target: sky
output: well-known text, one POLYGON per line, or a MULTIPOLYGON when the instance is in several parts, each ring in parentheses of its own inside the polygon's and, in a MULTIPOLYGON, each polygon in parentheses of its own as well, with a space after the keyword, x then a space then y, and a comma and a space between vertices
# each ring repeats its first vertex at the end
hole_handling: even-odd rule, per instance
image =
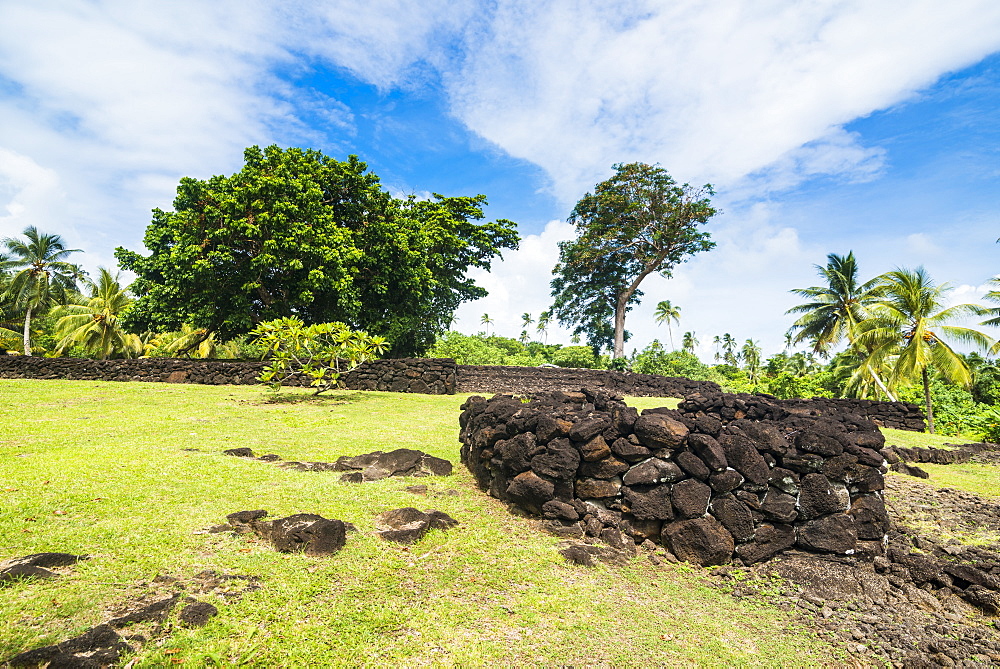
MULTIPOLYGON (((694 331, 703 360, 712 359, 712 337, 725 333, 759 343, 766 355, 780 351, 798 299, 789 289, 815 285, 828 253, 856 253, 864 279, 898 267, 924 266, 936 281, 952 285, 952 302, 980 301, 988 279, 1000 273, 1000 5, 994 0, 743 0, 691 1, 535 0, 333 0, 327 1, 195 0, 0 0, 0 237, 18 236, 29 224, 63 237, 85 267, 113 266, 116 245, 140 251, 151 208, 169 209, 180 177, 236 173, 247 145, 312 147, 337 158, 358 154, 394 194, 487 195, 487 217, 517 221, 523 240, 488 272, 472 272, 491 295, 459 307, 454 328, 470 334, 482 329, 481 316, 489 313, 497 333, 517 338, 525 311, 536 316, 550 305, 549 284, 560 241, 574 236, 566 218, 578 199, 612 173, 612 164, 636 161, 660 164, 680 183, 713 184, 720 214, 706 225, 718 247, 643 283, 644 301, 628 315, 629 350, 694 331), (672 333, 652 320, 655 304, 665 298, 682 310, 672 333)), ((550 343, 570 343, 567 331, 554 328, 547 335, 550 343)))

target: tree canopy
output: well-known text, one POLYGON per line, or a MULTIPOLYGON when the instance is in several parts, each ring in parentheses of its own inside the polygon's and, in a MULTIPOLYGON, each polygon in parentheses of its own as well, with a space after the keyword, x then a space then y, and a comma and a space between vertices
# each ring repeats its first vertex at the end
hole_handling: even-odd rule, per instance
POLYGON ((641 163, 615 164, 615 175, 600 183, 577 203, 569 218, 576 228, 576 239, 560 243, 560 256, 551 285, 554 302, 552 311, 562 325, 575 327, 575 334, 585 334, 593 347, 600 348, 613 344, 613 358, 622 358, 628 334, 624 327, 626 314, 642 295, 638 285, 650 274, 657 273, 669 277, 673 268, 692 254, 715 247, 708 234, 698 228, 717 213, 708 199, 714 193, 710 185, 694 188, 687 184, 678 185, 664 168, 641 163))
POLYGON ((31 324, 33 315, 37 315, 57 304, 66 303, 77 287, 77 281, 86 275, 77 265, 66 262, 65 258, 79 249, 66 249, 60 235, 40 233, 34 226, 29 226, 22 232, 26 241, 19 238, 7 238, 2 240, 10 254, 2 259, 2 266, 16 271, 7 284, 2 298, 12 309, 23 310, 23 328, 22 335, 24 355, 31 356, 31 324))
POLYGON ((249 332, 262 322, 294 316, 307 323, 340 322, 384 336, 392 343, 391 356, 422 353, 451 322, 454 310, 463 302, 485 296, 487 292, 466 275, 470 267, 490 269, 491 260, 506 248, 516 248, 519 240, 513 221, 482 222, 486 196, 450 197, 434 194, 432 200, 396 199, 383 189, 379 179, 355 155, 342 162, 310 149, 246 148, 244 169, 231 176, 181 180, 172 212, 155 209, 144 239, 148 257, 120 247, 115 253, 122 267, 139 275, 131 290, 139 297, 124 318, 132 329, 177 330, 185 323, 228 338, 249 332))

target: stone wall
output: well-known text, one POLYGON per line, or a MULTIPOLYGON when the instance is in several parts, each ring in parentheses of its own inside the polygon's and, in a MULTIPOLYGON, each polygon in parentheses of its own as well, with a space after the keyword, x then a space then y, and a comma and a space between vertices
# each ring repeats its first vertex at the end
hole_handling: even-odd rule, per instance
POLYGON ((621 395, 662 397, 683 397, 694 392, 721 392, 718 384, 708 381, 696 381, 684 378, 605 370, 544 367, 458 365, 458 392, 526 395, 542 392, 577 390, 582 387, 602 388, 621 395))
MULTIPOLYGON (((0 356, 0 378, 22 378, 192 383, 214 385, 226 384, 243 385, 256 384, 258 375, 266 363, 258 362, 156 358, 100 361, 76 358, 47 358, 31 356, 0 356)), ((343 377, 347 389, 421 393, 430 394, 454 394, 456 390, 456 365, 452 359, 385 359, 365 363, 343 377)), ((293 380, 289 385, 308 385, 308 379, 302 378, 297 383, 293 380)))
POLYGON ((922 432, 926 427, 924 414, 921 408, 915 404, 903 402, 887 402, 871 400, 815 398, 776 400, 779 404, 793 413, 806 413, 813 416, 836 415, 843 413, 848 413, 865 416, 880 426, 897 429, 922 432))
POLYGON ((861 416, 843 413, 818 417, 793 414, 764 397, 692 393, 677 410, 653 409, 639 413, 606 391, 586 389, 581 392, 555 392, 537 395, 527 402, 508 396, 472 397, 464 405, 460 420, 461 458, 483 490, 532 514, 543 516, 548 530, 566 537, 599 537, 609 544, 650 541, 662 544, 681 559, 705 565, 739 561, 753 565, 791 547, 830 554, 882 554, 889 523, 883 500, 884 440, 875 424, 861 416))

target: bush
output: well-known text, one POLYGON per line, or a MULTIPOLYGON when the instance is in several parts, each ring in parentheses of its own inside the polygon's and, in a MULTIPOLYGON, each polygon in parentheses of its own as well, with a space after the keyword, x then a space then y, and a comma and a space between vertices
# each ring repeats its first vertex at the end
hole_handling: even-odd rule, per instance
POLYGON ((688 378, 694 380, 712 380, 712 368, 702 362, 694 355, 686 351, 675 351, 667 352, 657 339, 635 356, 632 365, 632 370, 639 373, 688 378))
POLYGON ((317 395, 337 386, 340 375, 356 367, 363 362, 374 359, 388 348, 388 343, 384 338, 370 335, 363 331, 353 331, 343 323, 337 322, 308 325, 296 317, 287 317, 261 323, 251 333, 257 343, 268 351, 271 363, 260 375, 259 380, 277 392, 290 378, 303 374, 309 377, 317 395))
MULTIPOLYGON (((995 408, 975 401, 972 394, 960 387, 935 379, 930 384, 931 400, 934 413, 935 431, 940 434, 953 436, 960 435, 977 438, 984 434, 997 413, 995 408)), ((900 388, 897 394, 900 400, 924 406, 923 388, 919 384, 900 388)))
POLYGON ((592 347, 580 345, 578 346, 569 346, 563 347, 554 352, 551 357, 551 362, 559 367, 570 368, 599 368, 598 360, 594 354, 592 347))

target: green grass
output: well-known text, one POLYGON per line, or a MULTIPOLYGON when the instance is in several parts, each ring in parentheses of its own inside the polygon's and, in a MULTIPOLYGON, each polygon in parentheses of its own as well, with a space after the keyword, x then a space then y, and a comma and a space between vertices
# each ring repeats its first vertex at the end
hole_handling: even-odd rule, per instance
POLYGON ((830 648, 765 603, 736 601, 715 589, 690 565, 655 567, 641 559, 622 569, 577 567, 564 562, 555 549, 557 541, 477 489, 458 461, 457 420, 462 397, 344 392, 309 400, 298 390, 283 391, 281 402, 267 402, 262 390, 247 387, 55 381, 0 380, 0 559, 44 551, 62 551, 92 555, 56 580, 19 582, 3 589, 0 605, 0 658, 71 637, 111 617, 120 606, 150 593, 157 574, 187 579, 205 569, 260 577, 262 588, 231 602, 205 595, 221 612, 202 629, 168 628, 164 643, 143 646, 136 666, 195 665, 319 666, 373 664, 525 664, 771 666, 828 664, 837 661, 830 648), (339 554, 324 558, 280 554, 256 539, 200 532, 235 511, 263 508, 276 517, 307 511, 352 522, 359 528, 339 554), (331 461, 340 456, 409 446, 455 462, 453 476, 347 484, 334 472, 299 472, 221 454, 238 445, 290 459, 331 461), (435 531, 410 548, 385 542, 373 534, 373 516, 401 505, 441 509, 462 523, 450 532, 435 531), (414 483, 428 484, 430 494, 421 497, 403 490, 414 483))
POLYGON ((637 408, 641 411, 645 409, 665 407, 675 409, 682 400, 678 398, 642 397, 636 397, 628 396, 624 398, 626 403, 630 406, 637 408))
POLYGON ((925 463, 921 463, 917 466, 931 474, 928 482, 938 487, 952 488, 990 497, 1000 497, 1000 471, 995 465, 971 463, 940 465, 925 463))
POLYGON ((979 440, 957 436, 948 436, 886 428, 880 428, 885 438, 886 446, 900 446, 910 448, 914 447, 927 448, 941 448, 948 449, 948 444, 975 443, 979 440))

